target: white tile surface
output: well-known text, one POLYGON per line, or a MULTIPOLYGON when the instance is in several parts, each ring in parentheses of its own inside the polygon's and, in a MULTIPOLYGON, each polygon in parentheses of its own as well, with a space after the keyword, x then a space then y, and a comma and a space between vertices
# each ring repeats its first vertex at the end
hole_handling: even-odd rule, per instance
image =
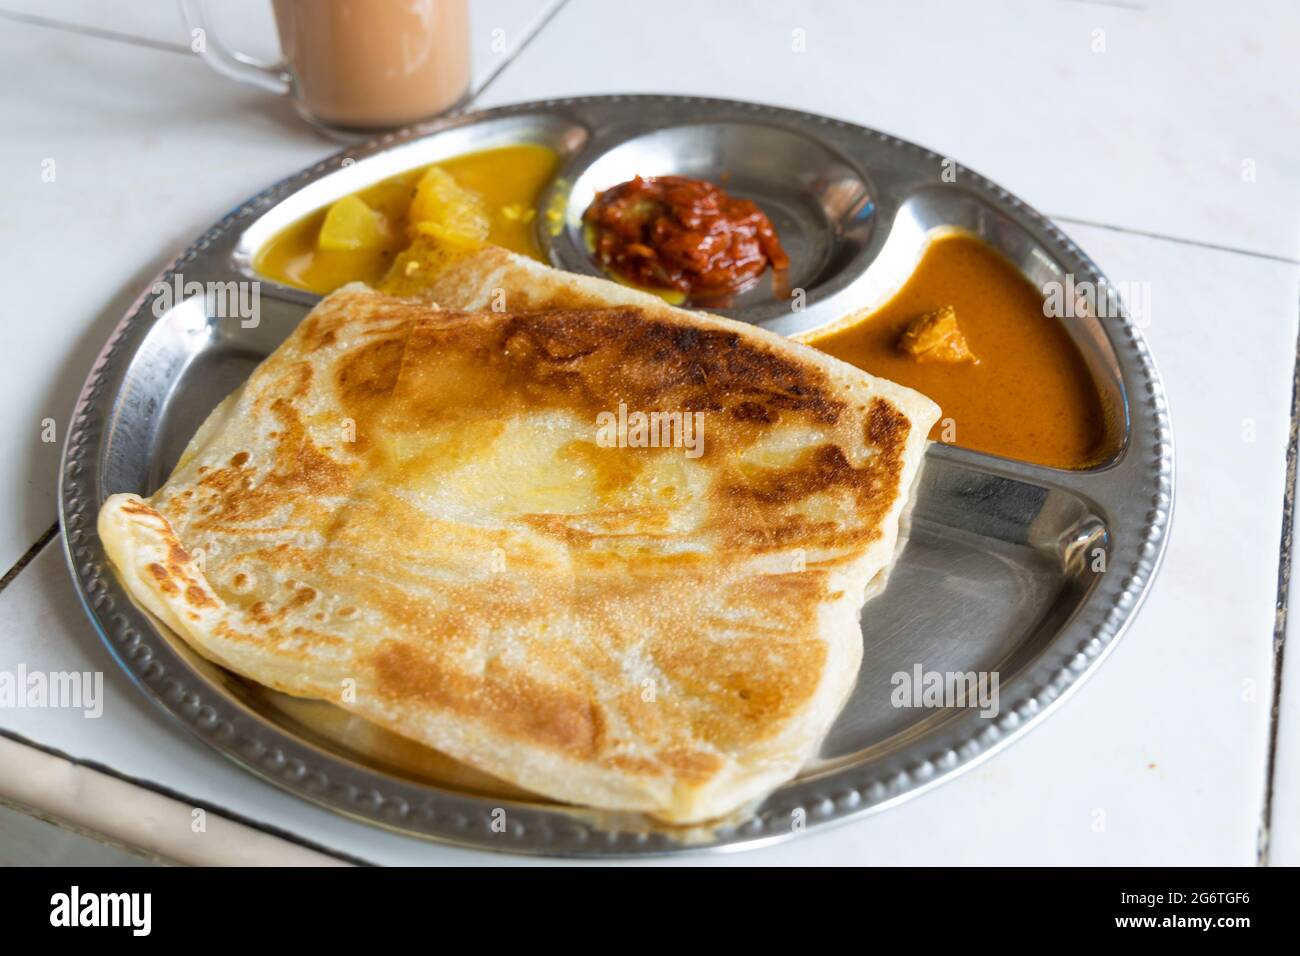
MULTIPOLYGON (((0 13, 8 12, 94 30, 104 30, 188 50, 192 38, 180 11, 178 0, 133 0, 110 4, 99 0, 0 0, 0 13)), ((525 39, 561 0, 471 0, 472 88, 477 89, 513 55, 525 39)), ((229 46, 269 63, 280 59, 270 0, 208 0, 213 29, 229 46)))
POLYGON ((1047 213, 1300 259, 1300 96, 1296 95, 1294 38, 1300 31, 1300 5, 1283 0, 1237 5, 1207 0, 1120 5, 1022 0, 844 3, 665 0, 624 34, 603 0, 572 0, 485 92, 484 105, 547 97, 616 92, 650 92, 713 95, 773 103, 851 120, 917 141, 986 174, 1047 213), (1241 179, 1245 160, 1254 160, 1255 183, 1241 179), (1104 30, 1105 52, 1093 52, 1094 30, 1104 30))
MULTIPOLYGON (((178 0, 131 0, 125 3, 111 4, 90 0, 0 0, 0 12, 39 18, 53 22, 96 30, 104 30, 180 47, 188 47, 189 43, 178 0)), ((243 21, 249 25, 246 31, 230 37, 231 41, 250 42, 260 31, 260 27, 272 24, 269 0, 228 0, 224 3, 211 4, 214 14, 223 16, 223 23, 243 21), (229 8, 233 16, 221 12, 219 8, 229 8)), ((268 47, 250 47, 247 52, 260 55, 267 51, 268 47)))
MULTIPOLYGON (((1147 334, 1168 386, 1178 448, 1177 511, 1165 566, 1136 624, 1098 674, 1038 730, 972 772, 885 814, 774 848, 700 862, 849 863, 1249 864, 1254 862, 1264 783, 1274 593, 1300 266, 1081 227, 1070 232, 1115 279, 1151 282, 1152 322, 1147 334)), ((116 668, 81 613, 54 544, 0 596, 0 669, 104 670, 108 700, 103 718, 90 721, 68 711, 0 711, 0 725, 75 755, 91 755, 128 774, 163 784, 364 859, 388 862, 502 862, 501 857, 425 845, 344 820, 299 802, 238 770, 159 716, 116 668)))

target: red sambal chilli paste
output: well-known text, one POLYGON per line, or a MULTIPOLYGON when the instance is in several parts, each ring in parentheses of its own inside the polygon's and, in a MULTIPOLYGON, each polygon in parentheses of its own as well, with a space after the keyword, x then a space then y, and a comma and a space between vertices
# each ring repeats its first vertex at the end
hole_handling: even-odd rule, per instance
POLYGON ((637 177, 600 193, 584 214, 584 222, 591 228, 595 256, 605 269, 629 283, 650 288, 681 291, 694 300, 725 299, 755 283, 770 264, 780 294, 790 262, 769 219, 752 201, 732 197, 713 183, 679 176, 637 177))

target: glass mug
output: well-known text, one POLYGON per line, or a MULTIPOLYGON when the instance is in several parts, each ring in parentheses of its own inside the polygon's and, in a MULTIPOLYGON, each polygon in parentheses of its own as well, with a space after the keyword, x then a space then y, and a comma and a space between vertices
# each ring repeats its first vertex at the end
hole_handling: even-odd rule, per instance
POLYGON ((211 32, 206 0, 180 0, 183 14, 194 37, 203 39, 198 52, 219 73, 291 98, 300 115, 327 132, 348 136, 400 126, 436 116, 462 103, 470 81, 468 0, 273 0, 273 9, 284 62, 266 65, 225 45, 211 32))

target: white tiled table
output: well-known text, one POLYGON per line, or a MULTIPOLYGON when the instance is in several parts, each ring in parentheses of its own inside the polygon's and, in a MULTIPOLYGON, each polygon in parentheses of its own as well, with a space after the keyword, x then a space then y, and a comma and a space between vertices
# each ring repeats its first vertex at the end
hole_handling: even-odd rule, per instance
MULTIPOLYGON (((679 92, 760 100, 842 117, 916 140, 979 170, 1055 218, 1113 279, 1149 283, 1152 312, 1147 335, 1168 389, 1177 449, 1177 508, 1166 564, 1138 621, 1097 675, 1054 717, 1003 754, 927 794, 879 815, 765 850, 693 860, 702 863, 1108 863, 1241 864, 1300 861, 1300 645, 1287 656, 1276 728, 1272 719, 1279 572, 1300 298, 1300 6, 1283 0, 1235 5, 1148 0, 1121 5, 1060 0, 919 3, 661 2, 656 16, 599 0, 473 0, 477 105, 602 92, 679 92)), ((0 710, 0 755, 0 797, 160 856, 186 861, 357 859, 393 863, 517 863, 522 859, 443 848, 389 834, 310 807, 241 771, 163 719, 118 671, 79 610, 56 541, 33 547, 54 524, 58 445, 40 442, 43 418, 63 427, 92 358, 134 294, 189 238, 246 195, 334 150, 297 122, 283 104, 217 77, 188 52, 188 38, 170 0, 115 4, 0 0, 0 161, 4 376, 0 377, 0 492, 11 505, 0 515, 0 571, 31 559, 0 591, 0 670, 103 671, 107 703, 99 720, 60 710, 0 710), (195 837, 191 810, 205 808, 214 823, 195 837), (42 182, 42 162, 55 160, 56 182, 42 182)), ((265 0, 239 0, 221 22, 253 52, 271 52, 265 0)))

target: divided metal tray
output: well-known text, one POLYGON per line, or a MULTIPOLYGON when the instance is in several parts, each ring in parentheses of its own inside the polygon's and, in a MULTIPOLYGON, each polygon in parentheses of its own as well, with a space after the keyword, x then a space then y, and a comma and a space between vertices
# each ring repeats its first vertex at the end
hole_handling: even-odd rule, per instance
POLYGON ((1099 269, 1055 226, 1000 187, 937 154, 885 134, 824 117, 753 104, 686 97, 606 96, 532 103, 451 117, 343 151, 251 198, 199 237, 134 303, 98 357, 78 402, 64 457, 59 496, 68 560, 87 611, 114 655, 147 695, 219 751, 286 789, 343 813, 419 836, 493 850, 564 855, 626 855, 761 844, 876 810, 921 792, 996 752, 1059 704, 1106 655, 1134 615, 1159 565, 1171 516, 1173 450, 1163 390, 1143 340, 1099 269), (1098 293, 1081 315, 1065 320, 1123 429, 1122 447, 1110 461, 1085 471, 1063 471, 932 444, 916 496, 910 539, 884 592, 863 615, 864 663, 853 695, 814 759, 796 779, 734 819, 680 831, 653 825, 635 815, 577 809, 534 798, 321 704, 288 698, 234 677, 199 658, 128 599, 108 566, 94 524, 108 493, 155 491, 204 417, 292 330, 317 297, 256 276, 251 265, 258 247, 281 228, 339 197, 390 175, 468 151, 521 142, 541 142, 561 154, 561 170, 539 205, 539 235, 555 266, 594 273, 577 218, 596 191, 637 174, 679 173, 725 182, 731 192, 756 199, 773 220, 792 258, 791 285, 804 291, 801 310, 775 298, 768 282, 742 295, 726 313, 786 334, 811 329, 884 298, 906 278, 930 235, 953 226, 977 234, 1014 261, 1031 281, 1089 283, 1098 293), (978 707, 908 708, 891 702, 896 676, 924 672, 998 674, 997 716, 981 716, 978 707), (259 321, 243 320, 216 296, 187 294, 190 282, 217 290, 260 278, 259 321))

